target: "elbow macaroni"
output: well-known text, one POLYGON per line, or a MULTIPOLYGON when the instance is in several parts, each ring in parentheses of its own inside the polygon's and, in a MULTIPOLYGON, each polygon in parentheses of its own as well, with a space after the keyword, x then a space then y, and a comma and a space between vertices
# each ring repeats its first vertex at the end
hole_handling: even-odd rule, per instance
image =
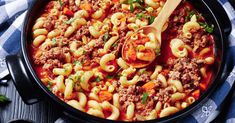
POLYGON ((151 120, 168 116, 173 114, 187 107, 196 101, 201 95, 200 91, 205 91, 211 84, 208 82, 213 74, 213 65, 217 60, 216 54, 214 48, 214 39, 212 33, 207 30, 207 26, 210 27, 204 20, 200 14, 191 7, 187 6, 187 1, 180 3, 184 6, 176 8, 186 14, 181 15, 179 12, 174 12, 171 18, 167 20, 162 29, 162 45, 157 39, 154 34, 139 29, 144 26, 150 25, 155 18, 159 15, 166 1, 164 0, 146 0, 138 2, 129 3, 125 0, 115 1, 106 0, 100 1, 92 1, 70 0, 66 1, 63 0, 59 1, 49 1, 49 3, 38 19, 32 25, 30 53, 32 50, 32 61, 41 80, 49 90, 69 105, 83 112, 94 116, 111 120, 132 121, 151 120), (184 8, 186 8, 196 13, 191 17, 184 8), (150 63, 147 67, 140 65, 150 63), (142 67, 135 66, 139 65, 142 67))
POLYGON ((186 48, 183 46, 185 45, 183 41, 179 39, 172 39, 170 43, 170 45, 173 55, 177 57, 184 57, 188 56, 188 52, 186 48), (180 48, 183 48, 183 50, 180 50, 180 48))
POLYGON ((114 65, 107 65, 108 62, 111 61, 115 59, 115 55, 110 53, 111 54, 106 54, 101 58, 100 63, 101 68, 107 72, 111 72, 114 71, 115 67, 114 65))

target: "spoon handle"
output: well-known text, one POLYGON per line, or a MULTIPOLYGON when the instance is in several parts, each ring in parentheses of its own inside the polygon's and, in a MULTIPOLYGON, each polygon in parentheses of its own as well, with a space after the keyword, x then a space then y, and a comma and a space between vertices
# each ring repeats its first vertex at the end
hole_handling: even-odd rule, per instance
POLYGON ((161 11, 157 17, 156 17, 154 21, 154 22, 150 25, 155 27, 153 28, 155 28, 159 31, 160 30, 162 30, 162 28, 165 23, 170 16, 176 8, 180 3, 182 0, 167 0, 161 11))

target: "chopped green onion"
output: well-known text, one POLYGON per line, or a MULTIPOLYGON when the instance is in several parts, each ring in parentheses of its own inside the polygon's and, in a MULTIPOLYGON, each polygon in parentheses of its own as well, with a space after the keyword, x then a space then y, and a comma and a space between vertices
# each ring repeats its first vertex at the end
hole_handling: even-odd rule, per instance
POLYGON ((96 82, 100 82, 101 80, 101 79, 98 75, 95 80, 96 82))
POLYGON ((71 19, 65 22, 66 24, 70 24, 77 18, 71 18, 71 19))
POLYGON ((142 104, 146 104, 148 97, 148 93, 146 91, 144 94, 143 92, 142 103, 142 104))
POLYGON ((145 7, 141 5, 137 5, 138 8, 142 10, 145 10, 145 7))
POLYGON ((133 2, 133 0, 127 0, 128 5, 129 4, 132 4, 133 2))
POLYGON ((143 69, 139 69, 139 73, 142 74, 144 74, 146 72, 146 68, 141 68, 143 69))
POLYGON ((63 2, 60 0, 57 1, 59 2, 61 9, 63 6, 63 2))
POLYGON ((121 2, 121 4, 128 4, 128 0, 124 0, 126 1, 121 2))
POLYGON ((133 12, 134 12, 134 7, 132 2, 130 5, 130 11, 133 12))
POLYGON ((82 63, 78 61, 74 61, 74 65, 79 64, 77 65, 82 65, 82 63))
POLYGON ((112 79, 113 77, 114 76, 107 75, 106 78, 108 79, 112 79))
POLYGON ((196 14, 196 12, 194 11, 189 11, 188 13, 188 17, 187 15, 185 19, 188 21, 192 18, 192 16, 196 14))
POLYGON ((112 47, 116 47, 117 45, 117 43, 113 43, 112 46, 112 47))
POLYGON ((87 52, 85 51, 83 51, 83 55, 86 55, 87 52))
POLYGON ((50 91, 52 90, 51 85, 48 84, 47 87, 50 91))
POLYGON ((146 15, 143 13, 139 13, 135 16, 139 19, 146 18, 146 15))
POLYGON ((214 29, 214 25, 212 25, 210 26, 205 23, 201 22, 199 22, 199 25, 203 27, 206 31, 206 32, 211 33, 213 33, 214 29))
POLYGON ((51 92, 51 88, 52 84, 49 80, 47 87, 51 92))
POLYGON ((109 32, 106 32, 103 37, 103 41, 105 42, 109 40, 108 39, 110 38, 109 32))
POLYGON ((157 17, 153 16, 149 16, 148 18, 149 24, 152 24, 153 23, 155 18, 157 17))
POLYGON ((144 0, 136 0, 132 2, 137 3, 141 4, 139 5, 144 5, 144 0))
POLYGON ((128 4, 130 5, 130 11, 133 12, 134 12, 134 9, 133 2, 134 4, 133 0, 128 0, 128 4))
POLYGON ((118 75, 115 77, 119 78, 123 75, 119 74, 116 74, 118 75))
POLYGON ((52 41, 52 45, 55 45, 56 43, 56 38, 53 38, 52 41))
POLYGON ((156 56, 159 56, 160 54, 161 49, 160 48, 156 48, 156 56))

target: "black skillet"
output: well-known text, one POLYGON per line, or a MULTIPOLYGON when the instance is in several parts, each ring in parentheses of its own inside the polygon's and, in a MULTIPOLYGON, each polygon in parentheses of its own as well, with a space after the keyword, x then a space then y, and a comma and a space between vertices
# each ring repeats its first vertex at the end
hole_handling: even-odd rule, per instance
MULTIPOLYGON (((21 34, 21 49, 18 54, 14 55, 7 56, 6 59, 8 68, 17 90, 26 104, 32 104, 40 101, 41 100, 47 100, 51 101, 59 106, 63 111, 66 116, 71 118, 79 122, 86 123, 84 122, 99 123, 104 123, 111 122, 116 123, 121 121, 113 121, 95 117, 75 109, 65 103, 58 98, 51 92, 47 88, 40 80, 37 76, 32 66, 32 62, 29 57, 29 46, 31 43, 32 39, 31 35, 32 31, 32 26, 35 20, 42 9, 49 0, 35 0, 33 4, 30 8, 24 21, 23 30, 21 34)), ((147 123, 165 122, 174 121, 187 115, 192 111, 200 106, 209 96, 222 81, 220 81, 224 68, 225 62, 224 64, 226 49, 226 44, 227 38, 230 33, 231 29, 231 24, 227 15, 222 6, 215 0, 189 0, 192 5, 201 13, 202 13, 208 23, 215 26, 213 34, 215 38, 215 49, 216 57, 214 71, 212 80, 211 84, 206 92, 202 94, 200 98, 196 102, 184 109, 170 116, 162 118, 149 121, 141 121, 147 123)))

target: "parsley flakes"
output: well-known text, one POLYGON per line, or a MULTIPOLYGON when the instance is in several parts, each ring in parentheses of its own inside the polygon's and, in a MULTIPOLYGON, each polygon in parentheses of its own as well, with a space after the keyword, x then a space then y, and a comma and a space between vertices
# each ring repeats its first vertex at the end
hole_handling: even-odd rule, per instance
POLYGON ((142 104, 146 104, 149 94, 146 92, 144 94, 143 92, 142 103, 142 104))
POLYGON ((203 27, 206 31, 206 32, 211 33, 213 33, 214 29, 214 25, 209 26, 208 24, 201 22, 199 22, 199 25, 203 27))

